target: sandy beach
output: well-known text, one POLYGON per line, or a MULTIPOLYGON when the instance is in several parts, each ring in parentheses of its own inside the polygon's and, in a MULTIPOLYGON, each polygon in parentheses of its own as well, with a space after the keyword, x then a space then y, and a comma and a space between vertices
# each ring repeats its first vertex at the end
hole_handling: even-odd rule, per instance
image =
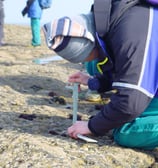
MULTIPOLYGON (((6 46, 0 48, 0 133, 0 168, 84 168, 158 168, 158 150, 148 151, 124 148, 115 144, 110 133, 102 137, 92 137, 98 141, 97 143, 88 143, 84 141, 71 139, 66 133, 67 128, 72 124, 72 91, 66 88, 68 76, 74 72, 83 69, 82 65, 69 63, 65 60, 54 61, 47 64, 36 64, 33 60, 40 58, 46 58, 54 56, 56 55, 46 47, 42 31, 41 30, 42 44, 40 47, 34 47, 30 46, 31 36, 30 28, 25 26, 13 25, 5 25, 5 40, 7 44, 6 46), (53 97, 63 99, 64 103, 53 97)), ((81 92, 79 96, 78 113, 81 120, 85 120, 98 112, 95 108, 96 103, 89 102, 84 99, 84 94, 88 88, 84 87, 81 87, 81 92)))

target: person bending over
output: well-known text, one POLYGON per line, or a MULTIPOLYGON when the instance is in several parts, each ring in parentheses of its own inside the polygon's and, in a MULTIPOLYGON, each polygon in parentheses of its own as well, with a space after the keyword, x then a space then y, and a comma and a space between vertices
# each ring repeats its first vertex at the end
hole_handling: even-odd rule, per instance
MULTIPOLYGON (((110 26, 105 38, 101 38, 96 31, 94 15, 93 12, 87 14, 83 14, 72 17, 63 17, 48 23, 43 26, 46 42, 49 48, 65 59, 73 63, 79 63, 96 59, 98 60, 98 67, 101 73, 94 76, 91 76, 86 73, 80 72, 71 75, 68 80, 70 82, 77 82, 88 86, 89 89, 96 90, 100 93, 114 89, 118 91, 111 96, 110 102, 103 107, 96 115, 90 117, 89 121, 77 121, 71 126, 67 130, 70 137, 77 139, 77 134, 88 135, 101 136, 105 135, 108 131, 113 130, 113 134, 115 142, 120 145, 125 147, 147 149, 152 149, 158 146, 158 76, 157 78, 158 68, 157 64, 158 62, 158 43, 156 34, 158 34, 158 26, 157 22, 158 16, 158 11, 155 9, 147 6, 135 5, 125 12, 118 18, 115 10, 111 10, 109 21, 110 26)), ((116 7, 115 0, 112 5, 116 7)))

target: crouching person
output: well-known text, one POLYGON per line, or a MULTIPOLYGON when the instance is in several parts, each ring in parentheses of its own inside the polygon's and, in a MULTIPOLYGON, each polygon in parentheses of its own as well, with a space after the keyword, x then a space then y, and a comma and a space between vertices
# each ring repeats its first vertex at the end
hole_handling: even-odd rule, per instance
POLYGON ((125 147, 147 149, 153 149, 158 146, 158 76, 157 78, 158 68, 157 64, 158 62, 158 42, 155 34, 158 34, 158 24, 156 24, 158 16, 158 11, 147 6, 135 5, 121 15, 118 22, 115 19, 115 26, 112 20, 118 17, 113 9, 111 12, 111 16, 109 19, 109 29, 106 34, 105 38, 101 38, 96 31, 94 16, 93 12, 86 14, 82 14, 75 17, 64 17, 44 25, 43 28, 48 47, 65 59, 73 63, 89 62, 95 59, 98 59, 98 67, 101 73, 91 76, 82 72, 78 72, 70 76, 68 80, 70 82, 77 82, 88 86, 89 89, 98 91, 100 93, 114 89, 118 91, 111 96, 111 101, 102 108, 100 112, 93 116, 87 121, 78 121, 68 128, 68 135, 73 138, 77 139, 77 134, 87 135, 91 134, 95 136, 104 136, 109 130, 113 130, 113 134, 115 142, 120 145, 125 147))

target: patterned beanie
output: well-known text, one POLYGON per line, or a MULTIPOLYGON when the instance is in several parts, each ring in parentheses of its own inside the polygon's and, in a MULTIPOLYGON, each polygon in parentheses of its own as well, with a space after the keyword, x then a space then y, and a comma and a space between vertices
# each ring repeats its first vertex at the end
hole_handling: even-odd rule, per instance
POLYGON ((42 29, 43 29, 47 46, 55 52, 60 56, 67 60, 71 62, 76 63, 84 62, 85 60, 89 55, 93 49, 95 45, 95 28, 93 14, 91 13, 87 13, 89 14, 82 14, 71 18, 69 17, 64 17, 53 21, 43 25, 42 29))

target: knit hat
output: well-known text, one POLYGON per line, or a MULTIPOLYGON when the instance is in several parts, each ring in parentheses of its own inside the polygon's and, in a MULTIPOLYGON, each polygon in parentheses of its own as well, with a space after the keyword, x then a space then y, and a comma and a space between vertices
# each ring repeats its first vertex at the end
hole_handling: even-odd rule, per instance
POLYGON ((95 45, 95 30, 93 14, 89 13, 90 14, 82 14, 71 18, 69 17, 64 17, 53 21, 43 25, 43 29, 47 46, 58 54, 58 55, 71 62, 76 63, 84 62, 85 60, 89 55, 93 49, 95 45))

